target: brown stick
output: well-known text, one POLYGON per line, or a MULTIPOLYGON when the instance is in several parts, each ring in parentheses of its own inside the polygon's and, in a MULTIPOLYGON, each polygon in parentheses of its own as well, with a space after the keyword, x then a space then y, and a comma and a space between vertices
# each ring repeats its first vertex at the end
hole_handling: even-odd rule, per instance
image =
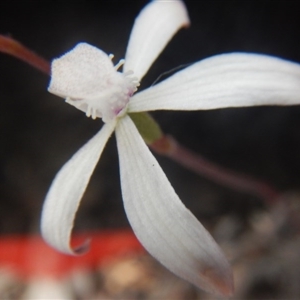
POLYGON ((163 136, 162 138, 154 142, 150 147, 158 153, 168 157, 190 170, 221 185, 226 186, 239 191, 253 194, 260 197, 269 205, 276 201, 280 194, 276 189, 266 183, 249 177, 244 175, 221 167, 209 161, 200 155, 192 152, 179 144, 172 138, 169 136, 163 136))
POLYGON ((31 65, 44 73, 45 73, 50 76, 50 63, 27 48, 20 43, 13 39, 12 38, 1 35, 0 36, 0 51, 4 53, 6 53, 15 57, 31 65))

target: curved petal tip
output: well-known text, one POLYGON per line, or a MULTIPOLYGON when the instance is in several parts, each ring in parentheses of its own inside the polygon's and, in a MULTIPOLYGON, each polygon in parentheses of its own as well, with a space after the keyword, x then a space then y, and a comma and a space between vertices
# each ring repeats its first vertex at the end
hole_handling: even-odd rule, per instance
POLYGON ((88 239, 86 240, 81 244, 77 246, 73 247, 71 245, 71 249, 72 249, 74 254, 77 255, 82 255, 88 252, 90 248, 91 239, 88 239))
POLYGON ((201 270, 201 276, 203 276, 205 281, 209 282, 208 283, 212 288, 212 292, 215 293, 219 294, 223 296, 232 296, 234 291, 234 287, 233 276, 231 270, 231 269, 227 271, 227 274, 222 274, 218 269, 210 267, 208 267, 201 270))

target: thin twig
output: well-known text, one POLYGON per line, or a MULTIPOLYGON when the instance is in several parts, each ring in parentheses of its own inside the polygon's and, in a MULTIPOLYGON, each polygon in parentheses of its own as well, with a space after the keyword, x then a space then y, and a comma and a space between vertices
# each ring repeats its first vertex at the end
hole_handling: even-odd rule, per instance
POLYGON ((254 179, 250 177, 221 167, 214 163, 209 161, 204 157, 185 148, 169 136, 163 136, 161 139, 153 143, 150 147, 155 151, 170 158, 190 170, 221 185, 229 187, 235 190, 252 194, 260 197, 269 205, 274 203, 280 194, 275 188, 264 182, 254 179))
POLYGON ((13 56, 31 65, 37 69, 48 75, 50 75, 50 63, 46 60, 27 48, 20 43, 13 39, 12 38, 1 35, 0 36, 0 52, 2 52, 13 56))

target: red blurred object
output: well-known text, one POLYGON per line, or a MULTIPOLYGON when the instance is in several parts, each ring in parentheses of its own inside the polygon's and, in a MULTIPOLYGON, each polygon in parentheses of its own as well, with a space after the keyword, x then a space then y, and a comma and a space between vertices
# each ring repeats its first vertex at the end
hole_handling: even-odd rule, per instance
POLYGON ((100 265, 103 261, 114 258, 116 256, 131 253, 143 252, 144 250, 132 231, 128 230, 124 230, 112 231, 105 231, 75 235, 71 243, 78 244, 87 239, 91 239, 90 250, 85 254, 78 256, 70 256, 58 252, 49 246, 38 236, 9 236, 0 238, 0 268, 8 269, 17 275, 27 279, 38 276, 54 278, 62 277, 67 275, 75 270, 82 269, 93 269, 100 265))

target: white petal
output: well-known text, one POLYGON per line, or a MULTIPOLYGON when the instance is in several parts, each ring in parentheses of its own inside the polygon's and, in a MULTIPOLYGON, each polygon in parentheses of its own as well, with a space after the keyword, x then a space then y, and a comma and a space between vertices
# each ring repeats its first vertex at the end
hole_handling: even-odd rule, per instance
POLYGON ((47 242, 55 248, 65 253, 74 254, 82 251, 84 247, 73 250, 70 245, 70 238, 76 212, 78 208, 81 199, 96 165, 107 142, 115 127, 115 122, 111 122, 103 125, 102 129, 78 151, 62 168, 58 173, 55 178, 46 197, 42 212, 41 227, 42 235, 47 242))
POLYGON ((189 20, 186 8, 183 2, 179 0, 164 1, 156 0, 157 1, 152 1, 144 8, 136 19, 131 34, 125 58, 124 72, 132 70, 137 78, 141 80, 155 60, 173 36, 181 27, 189 25, 189 20))
POLYGON ((203 289, 220 294, 227 295, 232 292, 232 277, 230 267, 226 259, 216 243, 205 229, 179 199, 158 163, 145 144, 130 118, 126 116, 117 125, 116 132, 120 162, 121 185, 125 209, 130 223, 135 233, 142 244, 153 256, 174 273, 203 289))
POLYGON ((158 110, 195 110, 264 105, 287 105, 300 104, 300 65, 281 59, 265 55, 238 53, 232 53, 215 56, 199 62, 177 73, 171 77, 155 86, 150 88, 135 95, 130 101, 129 111, 134 112, 158 110))
POLYGON ((109 75, 115 74, 115 70, 110 58, 101 50, 95 47, 85 43, 79 43, 76 47, 59 58, 53 61, 51 67, 51 81, 48 90, 54 94, 66 98, 68 97, 79 101, 97 94, 102 86, 106 87, 109 75))

